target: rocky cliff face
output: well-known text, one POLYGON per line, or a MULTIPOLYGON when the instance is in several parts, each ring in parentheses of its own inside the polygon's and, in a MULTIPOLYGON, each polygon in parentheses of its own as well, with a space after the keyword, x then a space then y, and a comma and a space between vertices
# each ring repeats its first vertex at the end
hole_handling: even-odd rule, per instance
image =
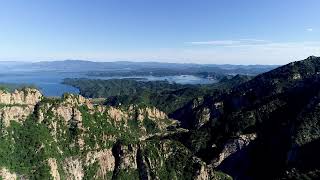
POLYGON ((172 131, 167 129, 178 126, 177 121, 168 118, 166 114, 153 107, 139 107, 132 105, 128 107, 116 108, 108 106, 94 105, 88 100, 78 95, 66 94, 62 98, 50 99, 43 97, 39 91, 31 89, 16 91, 12 93, 2 92, 0 101, 2 105, 0 109, 2 126, 0 148, 7 146, 9 149, 0 152, 1 166, 0 176, 4 179, 18 179, 18 177, 28 179, 82 179, 170 179, 174 177, 178 179, 185 173, 191 173, 190 177, 197 179, 207 179, 210 172, 212 176, 217 174, 211 167, 210 171, 205 163, 193 156, 191 152, 181 144, 173 140, 162 140, 158 137, 171 136, 181 131, 172 131), (198 167, 187 170, 189 159, 193 159, 192 162, 198 167), (176 161, 181 155, 182 159, 176 161))
POLYGON ((13 180, 18 179, 18 178, 17 174, 11 172, 7 169, 3 167, 2 168, 0 171, 0 177, 1 177, 5 180, 13 180))
POLYGON ((33 113, 36 104, 41 101, 42 97, 42 94, 38 91, 39 90, 26 88, 20 91, 16 90, 12 93, 4 91, 0 91, 0 118, 2 122, 2 124, 6 127, 10 126, 10 121, 23 122, 29 115, 33 113))
POLYGON ((2 122, 5 127, 9 127, 11 121, 22 122, 31 114, 32 114, 34 110, 34 106, 28 106, 15 105, 11 106, 6 106, 0 109, 0 118, 2 122))
POLYGON ((12 93, 0 90, 0 104, 9 105, 35 105, 42 99, 42 95, 38 90, 34 89, 27 88, 20 91, 16 90, 13 92, 12 93))
POLYGON ((221 152, 217 158, 213 160, 212 164, 214 167, 218 167, 224 160, 236 153, 239 152, 248 146, 252 141, 256 139, 256 134, 248 134, 246 135, 240 135, 239 137, 232 139, 229 140, 224 146, 221 152))

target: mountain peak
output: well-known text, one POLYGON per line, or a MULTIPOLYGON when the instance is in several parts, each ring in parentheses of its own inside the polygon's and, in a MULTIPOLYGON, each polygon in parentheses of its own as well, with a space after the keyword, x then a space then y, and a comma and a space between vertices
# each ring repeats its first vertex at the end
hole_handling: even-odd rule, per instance
POLYGON ((310 60, 318 58, 319 57, 315 56, 312 55, 308 57, 307 60, 310 60))

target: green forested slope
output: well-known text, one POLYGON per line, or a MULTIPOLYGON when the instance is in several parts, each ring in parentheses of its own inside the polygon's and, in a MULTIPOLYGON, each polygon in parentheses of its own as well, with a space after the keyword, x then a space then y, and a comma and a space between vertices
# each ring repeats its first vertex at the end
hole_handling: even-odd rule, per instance
POLYGON ((131 79, 119 79, 103 80, 81 79, 65 79, 63 83, 79 88, 81 96, 82 95, 89 98, 100 98, 102 97, 107 98, 106 104, 113 105, 124 105, 137 104, 149 106, 154 106, 167 113, 170 114, 180 108, 192 99, 199 97, 211 95, 218 95, 226 91, 230 88, 247 81, 252 78, 248 76, 237 75, 237 76, 230 78, 225 77, 218 83, 206 85, 185 85, 173 83, 172 84, 166 81, 138 81, 131 79))

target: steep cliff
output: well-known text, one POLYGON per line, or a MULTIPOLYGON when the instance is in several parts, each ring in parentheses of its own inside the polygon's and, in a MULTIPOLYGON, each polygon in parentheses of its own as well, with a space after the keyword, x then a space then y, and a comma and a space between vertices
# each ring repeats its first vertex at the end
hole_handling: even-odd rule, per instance
POLYGON ((16 90, 15 91, 11 93, 6 91, 1 91, 0 89, 0 119, 2 123, 0 124, 6 127, 10 126, 10 121, 23 122, 29 115, 33 113, 34 110, 37 103, 40 102, 43 96, 42 95, 38 90, 34 89, 27 88, 20 91, 16 90))
MULTIPOLYGON (((178 122, 168 118, 166 114, 152 107, 140 107, 132 105, 127 107, 117 108, 109 106, 94 105, 88 100, 79 95, 66 94, 60 98, 44 98, 39 91, 31 89, 21 91, 16 91, 12 93, 2 92, 0 101, 2 105, 0 109, 1 117, 0 162, 0 176, 4 179, 16 179, 20 178, 29 179, 133 179, 166 179, 179 178, 184 173, 194 173, 193 177, 198 177, 205 180, 209 173, 204 163, 199 159, 193 160, 197 167, 192 172, 186 169, 189 165, 189 158, 196 159, 190 151, 178 142, 159 138, 169 136, 186 131, 178 128, 178 122), (183 158, 176 161, 175 158, 183 158)), ((216 174, 213 170, 209 172, 216 174)))

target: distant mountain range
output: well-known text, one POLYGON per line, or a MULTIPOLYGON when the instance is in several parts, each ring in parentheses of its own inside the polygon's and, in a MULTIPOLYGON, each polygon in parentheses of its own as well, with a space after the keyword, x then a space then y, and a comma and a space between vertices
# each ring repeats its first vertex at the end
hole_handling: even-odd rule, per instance
POLYGON ((221 65, 215 64, 197 64, 175 63, 146 62, 131 62, 127 61, 107 62, 98 62, 79 60, 66 60, 62 61, 53 61, 31 62, 0 62, 0 70, 4 72, 13 71, 50 71, 73 72, 90 72, 91 75, 104 75, 109 76, 111 72, 118 72, 112 75, 121 75, 121 73, 125 73, 136 74, 140 75, 144 73, 152 74, 154 72, 161 74, 164 72, 170 72, 169 75, 190 74, 212 73, 225 74, 252 74, 254 75, 268 71, 279 66, 276 65, 235 65, 225 64, 221 65))

